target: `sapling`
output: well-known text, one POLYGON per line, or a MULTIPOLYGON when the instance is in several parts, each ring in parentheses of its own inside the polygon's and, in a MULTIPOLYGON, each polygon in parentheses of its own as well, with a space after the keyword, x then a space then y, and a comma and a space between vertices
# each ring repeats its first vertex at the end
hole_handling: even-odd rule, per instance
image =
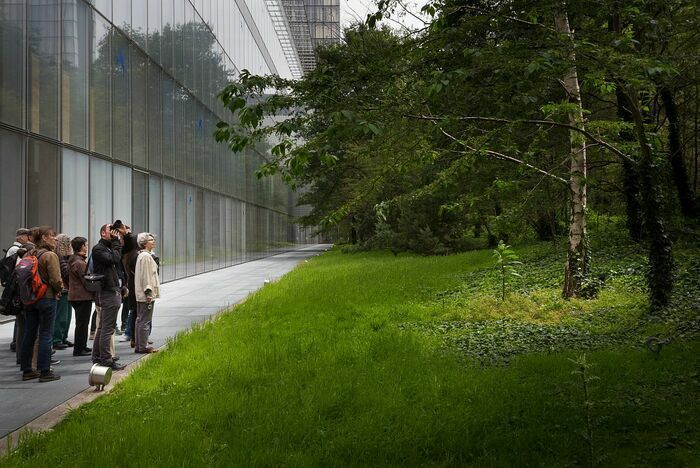
POLYGON ((522 276, 515 270, 515 265, 519 265, 523 263, 517 260, 520 259, 510 245, 506 245, 501 239, 496 249, 493 250, 493 257, 495 261, 495 267, 500 276, 501 290, 501 297, 502 301, 505 301, 506 291, 506 286, 507 278, 512 277, 518 277, 522 276))

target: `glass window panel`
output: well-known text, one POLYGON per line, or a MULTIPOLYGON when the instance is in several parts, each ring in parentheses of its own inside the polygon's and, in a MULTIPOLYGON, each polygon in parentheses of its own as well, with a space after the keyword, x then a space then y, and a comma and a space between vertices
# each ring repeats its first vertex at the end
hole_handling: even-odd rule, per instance
POLYGON ((220 267, 221 248, 220 243, 220 219, 219 196, 215 194, 212 194, 211 199, 211 229, 212 233, 211 246, 211 268, 216 269, 220 267))
POLYGON ((127 162, 131 162, 131 117, 130 112, 131 102, 130 83, 131 73, 130 44, 126 37, 114 29, 112 42, 113 60, 112 89, 112 154, 114 158, 127 162))
POLYGON ((106 155, 111 155, 111 110, 110 106, 111 84, 111 42, 110 25, 100 15, 93 14, 91 37, 92 55, 90 69, 90 110, 89 114, 91 139, 91 150, 106 155))
POLYGON ((90 9, 82 0, 65 0, 63 4, 62 81, 62 141, 87 149, 88 141, 88 94, 89 26, 90 9))
POLYGON ((0 221, 0 242, 4 249, 14 241, 16 228, 23 227, 24 187, 24 170, 23 166, 24 156, 24 137, 18 134, 0 129, 0 176, 0 221))
POLYGON ((11 3, 4 2, 0 4, 0 94, 2 101, 0 108, 0 121, 19 127, 23 127, 22 115, 23 103, 24 59, 23 61, 24 42, 25 6, 23 2, 11 3))
POLYGON ((160 62, 160 52, 162 35, 161 10, 161 0, 148 0, 147 4, 148 10, 148 27, 147 50, 150 57, 159 64, 160 62))
POLYGON ((205 236, 204 241, 205 263, 205 271, 210 271, 212 268, 213 257, 212 228, 212 196, 210 192, 204 192, 205 202, 205 225, 204 234, 205 236))
POLYGON ((187 265, 186 269, 187 275, 194 275, 196 272, 196 227, 195 223, 196 217, 196 206, 195 195, 196 191, 193 187, 189 186, 187 188, 187 202, 186 200, 187 208, 187 265))
POLYGON ((149 191, 148 198, 149 202, 148 215, 148 231, 156 235, 158 241, 157 245, 158 251, 162 252, 163 247, 162 230, 161 224, 162 210, 161 181, 159 177, 151 175, 149 178, 149 191))
POLYGON ((132 154, 133 164, 143 168, 147 167, 147 119, 146 114, 148 86, 147 66, 148 61, 144 54, 133 46, 132 51, 132 65, 133 63, 132 78, 132 154))
POLYGON ((61 26, 60 19, 60 0, 29 0, 27 4, 28 8, 27 24, 28 52, 27 58, 28 78, 28 91, 27 95, 28 105, 28 118, 29 128, 32 132, 58 139, 59 106, 59 70, 61 26))
POLYGON ((204 192, 201 190, 197 190, 196 195, 196 230, 195 234, 196 240, 196 273, 200 273, 204 271, 205 267, 205 203, 204 192))
MULTIPOLYGON (((110 21, 112 21, 112 0, 91 0, 97 10, 106 18, 110 21)), ((116 0, 119 1, 125 1, 123 0, 116 0)))
POLYGON ((148 111, 148 117, 147 121, 148 135, 147 139, 148 145, 148 166, 151 171, 161 172, 161 128, 162 124, 161 99, 161 72, 159 67, 154 62, 148 61, 148 97, 147 101, 148 111))
POLYGON ((113 201, 113 212, 115 219, 122 220, 123 224, 132 225, 132 169, 125 166, 115 164, 113 168, 113 185, 114 192, 113 201))
POLYGON ((175 243, 176 221, 175 183, 169 179, 163 179, 163 221, 161 241, 162 256, 161 258, 162 276, 164 281, 175 279, 175 257, 176 247, 175 243))
POLYGON ((173 42, 174 62, 173 76, 182 83, 184 76, 184 71, 183 67, 184 59, 184 46, 186 41, 184 31, 185 14, 184 3, 188 0, 174 0, 173 42))
POLYGON ((132 0, 132 22, 129 35, 135 43, 139 45, 143 50, 147 50, 146 42, 147 38, 147 27, 148 5, 147 0, 132 0))
POLYGON ((173 42, 174 26, 173 28, 174 15, 173 0, 163 0, 161 5, 162 11, 162 22, 161 55, 161 64, 165 70, 172 72, 173 62, 173 42))
POLYGON ((57 203, 58 198, 58 186, 59 162, 58 147, 42 141, 30 139, 27 166, 27 225, 32 226, 48 225, 58 230, 58 218, 57 214, 59 210, 57 203))
POLYGON ((178 279, 186 276, 187 246, 187 199, 188 193, 185 185, 180 183, 176 183, 175 191, 176 193, 176 200, 175 204, 176 208, 175 219, 176 226, 175 239, 176 244, 175 259, 175 274, 178 279))
POLYGON ((123 31, 128 33, 131 28, 131 0, 117 0, 113 2, 113 24, 119 28, 123 31))
POLYGON ((228 242, 226 223, 227 219, 226 214, 226 200, 223 196, 218 196, 219 202, 219 268, 224 267, 228 265, 228 253, 227 240, 228 242))
POLYGON ((99 231, 102 225, 110 223, 114 220, 112 216, 112 164, 106 161, 95 158, 91 158, 90 163, 90 191, 89 204, 90 216, 89 235, 90 245, 94 245, 99 241, 100 237, 99 231))
POLYGON ((89 156, 64 148, 62 158, 62 201, 61 214, 62 218, 61 231, 71 237, 80 236, 87 237, 89 233, 89 156))
POLYGON ((175 85, 173 81, 169 76, 162 74, 163 81, 161 89, 162 97, 161 101, 162 105, 162 169, 164 174, 172 176, 175 174, 174 159, 174 153, 175 149, 174 144, 174 105, 175 85))
POLYGON ((148 228, 148 222, 149 218, 148 214, 149 206, 149 186, 148 175, 142 172, 134 170, 133 173, 133 198, 132 211, 133 215, 132 226, 132 232, 136 233, 145 232, 148 228))

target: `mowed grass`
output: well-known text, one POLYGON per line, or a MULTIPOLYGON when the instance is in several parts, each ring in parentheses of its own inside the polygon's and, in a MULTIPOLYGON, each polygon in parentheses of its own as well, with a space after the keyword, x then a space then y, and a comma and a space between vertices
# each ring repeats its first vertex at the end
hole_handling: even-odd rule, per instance
MULTIPOLYGON (((344 255, 334 251, 309 261, 214 321, 174 339, 166 351, 154 356, 104 397, 74 411, 50 433, 28 437, 14 455, 1 461, 4 466, 369 466, 540 466, 591 465, 590 451, 604 465, 698 466, 699 456, 700 345, 697 338, 677 340, 657 356, 633 344, 603 347, 587 353, 591 374, 599 378, 590 383, 591 426, 585 424, 586 409, 580 377, 572 373, 578 350, 519 354, 503 365, 490 366, 464 358, 440 336, 405 324, 425 324, 444 319, 436 310, 443 291, 462 290, 470 272, 491 266, 490 250, 443 257, 394 256, 380 252, 344 255), (589 428, 594 432, 590 446, 583 435, 589 428)), ((444 314, 468 319, 468 310, 456 311, 453 302, 444 314)), ((494 306, 480 311, 478 319, 492 318, 494 306)), ((512 305, 504 305, 507 314, 515 318, 512 305)), ((619 300, 629 305, 628 293, 619 300)), ((615 301, 605 296, 606 307, 615 301)))

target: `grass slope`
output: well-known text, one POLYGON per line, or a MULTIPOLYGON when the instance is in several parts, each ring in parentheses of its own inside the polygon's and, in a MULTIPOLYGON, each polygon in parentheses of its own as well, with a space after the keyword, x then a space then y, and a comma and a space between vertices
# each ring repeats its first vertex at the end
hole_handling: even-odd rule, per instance
MULTIPOLYGON (((564 465, 591 464, 589 448, 604 465, 692 466, 700 459, 698 399, 700 395, 700 343, 694 334, 676 341, 656 356, 638 345, 648 331, 670 332, 673 321, 662 319, 629 329, 645 312, 643 292, 628 274, 612 275, 597 300, 560 302, 554 272, 561 268, 560 258, 545 245, 523 249, 525 280, 512 286, 511 298, 504 304, 497 303, 488 250, 445 257, 418 257, 373 253, 345 255, 335 251, 310 261, 212 323, 176 338, 166 352, 155 356, 103 398, 72 412, 51 434, 29 436, 14 455, 1 461, 4 466, 89 466, 98 460, 106 466, 232 466, 265 465, 314 466, 361 465, 384 466, 415 465, 448 466, 564 465), (586 409, 581 382, 570 359, 586 348, 591 374, 599 379, 591 382, 592 422, 588 428, 584 422, 586 409), (590 428, 594 432, 591 447, 582 435, 590 428)), ((602 262, 608 270, 623 269, 637 261, 632 252, 625 259, 602 262)), ((674 317, 692 312, 682 302, 674 317)))

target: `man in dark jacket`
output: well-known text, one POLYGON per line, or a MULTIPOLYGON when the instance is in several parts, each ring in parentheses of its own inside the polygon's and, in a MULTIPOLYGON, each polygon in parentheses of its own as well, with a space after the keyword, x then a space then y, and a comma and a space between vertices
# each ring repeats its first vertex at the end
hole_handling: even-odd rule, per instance
POLYGON ((101 306, 101 314, 99 324, 96 333, 92 351, 92 361, 101 365, 110 367, 114 370, 122 370, 124 366, 117 364, 110 352, 111 339, 115 331, 117 317, 122 301, 122 297, 128 292, 121 262, 122 251, 121 236, 120 232, 112 228, 112 224, 105 224, 100 231, 100 240, 92 250, 93 274, 104 275, 101 285, 101 291, 96 294, 96 302, 101 306))

